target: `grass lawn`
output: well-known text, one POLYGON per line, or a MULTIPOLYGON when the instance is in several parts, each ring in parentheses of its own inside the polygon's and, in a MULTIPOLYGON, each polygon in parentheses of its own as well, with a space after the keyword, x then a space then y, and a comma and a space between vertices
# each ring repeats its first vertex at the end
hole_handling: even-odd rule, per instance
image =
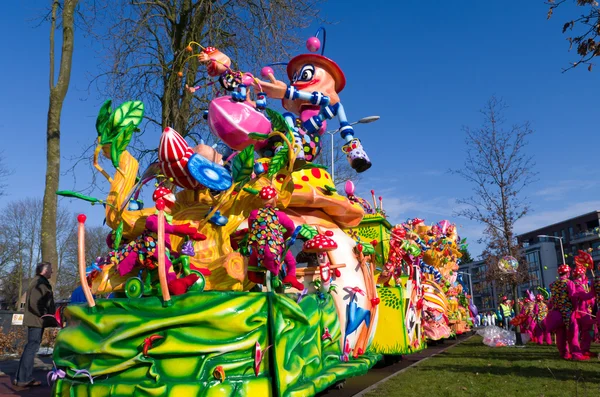
MULTIPOLYGON (((600 362, 596 357, 587 362, 577 362, 560 360, 555 346, 541 346, 530 344, 523 348, 491 348, 484 345, 481 337, 475 336, 461 344, 418 364, 384 383, 376 389, 365 395, 370 397, 403 396, 415 397, 420 396, 440 397, 445 396, 503 396, 533 397, 568 396, 600 396, 600 362)), ((600 346, 594 344, 591 351, 596 352, 600 351, 600 346)))

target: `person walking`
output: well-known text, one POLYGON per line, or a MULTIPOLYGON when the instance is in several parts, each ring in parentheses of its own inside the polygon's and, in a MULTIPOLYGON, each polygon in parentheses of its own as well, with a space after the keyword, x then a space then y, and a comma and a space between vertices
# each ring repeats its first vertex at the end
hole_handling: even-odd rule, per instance
POLYGON ((36 269, 36 275, 30 284, 27 291, 25 310, 23 325, 28 327, 28 339, 22 354, 19 365, 13 384, 20 387, 25 387, 40 386, 41 382, 37 381, 33 376, 34 362, 35 356, 40 347, 44 328, 51 323, 47 320, 52 320, 52 317, 42 318, 47 314, 53 315, 55 311, 55 306, 52 288, 49 281, 52 274, 52 265, 48 262, 42 262, 37 264, 36 269))

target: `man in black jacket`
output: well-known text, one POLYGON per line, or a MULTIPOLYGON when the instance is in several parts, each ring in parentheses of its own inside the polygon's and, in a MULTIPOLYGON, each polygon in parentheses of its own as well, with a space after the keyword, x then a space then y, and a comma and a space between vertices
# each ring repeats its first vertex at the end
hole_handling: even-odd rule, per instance
POLYGON ((41 318, 45 315, 53 315, 55 312, 55 306, 52 288, 49 280, 52 274, 52 265, 48 262, 42 262, 36 265, 36 275, 28 287, 23 324, 28 327, 28 340, 21 357, 19 367, 13 383, 21 387, 38 386, 42 384, 33 377, 34 358, 40 347, 44 328, 50 324, 55 326, 54 322, 49 322, 48 319, 52 320, 52 317, 41 318))

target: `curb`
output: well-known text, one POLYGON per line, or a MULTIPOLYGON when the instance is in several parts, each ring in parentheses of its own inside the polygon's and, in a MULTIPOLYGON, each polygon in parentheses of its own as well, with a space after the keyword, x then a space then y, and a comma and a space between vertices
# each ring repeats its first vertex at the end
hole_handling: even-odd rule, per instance
POLYGON ((356 394, 352 397, 360 397, 364 396, 368 392, 372 391, 382 384, 391 379, 420 363, 421 363, 444 352, 449 349, 459 345, 464 342, 470 339, 477 334, 474 334, 470 336, 437 352, 418 361, 398 371, 375 383, 367 388, 356 394))

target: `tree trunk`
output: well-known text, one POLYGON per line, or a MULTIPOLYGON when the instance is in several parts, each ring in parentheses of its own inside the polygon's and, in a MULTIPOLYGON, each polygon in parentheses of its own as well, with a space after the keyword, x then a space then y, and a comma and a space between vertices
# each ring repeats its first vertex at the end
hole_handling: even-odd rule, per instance
POLYGON ((47 123, 47 166, 41 226, 41 238, 42 260, 50 262, 54 271, 50 281, 54 286, 58 273, 58 258, 56 242, 57 204, 56 192, 59 186, 60 166, 60 121, 63 104, 69 86, 74 42, 74 13, 78 0, 65 0, 62 9, 62 30, 63 34, 58 81, 54 85, 54 31, 56 27, 56 15, 59 4, 59 0, 52 0, 52 15, 50 39, 50 98, 47 123))

